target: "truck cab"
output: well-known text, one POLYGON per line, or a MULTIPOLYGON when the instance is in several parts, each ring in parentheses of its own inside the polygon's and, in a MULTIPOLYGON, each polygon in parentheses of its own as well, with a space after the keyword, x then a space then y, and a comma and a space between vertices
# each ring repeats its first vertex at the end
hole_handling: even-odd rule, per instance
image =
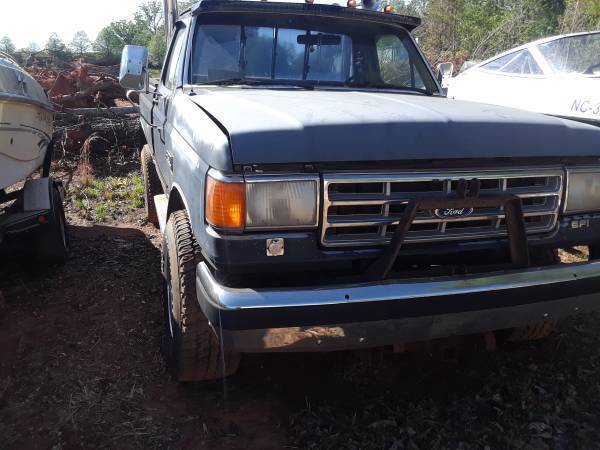
POLYGON ((599 307, 600 261, 596 261, 600 239, 600 128, 508 108, 447 100, 411 33, 421 20, 396 14, 386 5, 350 0, 347 5, 306 2, 203 0, 177 19, 160 80, 154 87, 148 82, 146 49, 126 46, 120 73, 123 86, 140 92, 140 119, 147 143, 141 154, 148 218, 162 229, 166 352, 181 381, 216 379, 236 372, 241 352, 326 351, 383 346, 472 333, 535 338, 547 334, 559 318, 599 307), (590 260, 576 264, 561 264, 556 250, 576 245, 589 245, 590 260))

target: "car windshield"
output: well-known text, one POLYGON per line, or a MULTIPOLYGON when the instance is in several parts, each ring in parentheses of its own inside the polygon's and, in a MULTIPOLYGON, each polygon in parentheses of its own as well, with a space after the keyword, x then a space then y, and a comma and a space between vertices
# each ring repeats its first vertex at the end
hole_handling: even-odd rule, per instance
POLYGON ((538 48, 547 61, 556 72, 566 74, 581 74, 595 76, 600 76, 600 33, 593 34, 574 36, 559 39, 538 45, 538 48))
POLYGON ((216 84, 234 81, 242 83, 246 82, 255 84, 259 80, 264 84, 332 85, 430 91, 437 89, 423 60, 407 33, 402 30, 387 31, 376 28, 372 33, 364 30, 354 33, 347 30, 332 32, 326 30, 244 25, 203 24, 197 27, 194 39, 191 79, 193 84, 216 84))

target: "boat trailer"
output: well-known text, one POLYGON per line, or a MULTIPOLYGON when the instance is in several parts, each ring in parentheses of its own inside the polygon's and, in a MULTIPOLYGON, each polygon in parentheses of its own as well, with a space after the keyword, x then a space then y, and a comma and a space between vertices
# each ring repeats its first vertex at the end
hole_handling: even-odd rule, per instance
POLYGON ((0 189, 0 244, 7 244, 10 239, 30 232, 32 239, 28 244, 38 262, 58 263, 64 261, 68 254, 68 234, 63 206, 64 188, 61 182, 52 178, 50 174, 50 168, 54 146, 52 140, 48 146, 40 177, 25 181, 22 188, 8 192, 0 189))

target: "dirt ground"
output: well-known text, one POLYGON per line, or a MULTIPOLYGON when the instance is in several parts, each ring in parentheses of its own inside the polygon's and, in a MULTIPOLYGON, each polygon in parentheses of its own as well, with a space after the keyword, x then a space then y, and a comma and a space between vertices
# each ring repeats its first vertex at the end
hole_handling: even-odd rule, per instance
MULTIPOLYGON (((239 373, 223 382, 179 385, 166 368, 161 355, 162 313, 159 297, 161 286, 158 231, 144 223, 142 208, 130 209, 97 223, 67 199, 73 253, 67 263, 43 273, 31 272, 26 262, 0 266, 0 288, 5 300, 0 302, 0 449, 37 448, 217 448, 478 449, 533 448, 537 449, 600 448, 600 316, 589 316, 565 321, 553 336, 541 342, 501 347, 492 353, 475 346, 444 362, 429 352, 399 355, 384 351, 325 354, 244 355, 239 373)), ((113 170, 120 176, 130 176, 135 166, 134 157, 113 170)), ((70 192, 77 191, 72 173, 64 173, 70 192)))

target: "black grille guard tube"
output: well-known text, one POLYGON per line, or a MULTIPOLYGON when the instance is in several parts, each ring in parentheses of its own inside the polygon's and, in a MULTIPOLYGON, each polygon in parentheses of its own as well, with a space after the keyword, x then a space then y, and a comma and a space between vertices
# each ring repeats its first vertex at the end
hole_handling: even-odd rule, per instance
MULTIPOLYGON (((468 194, 466 190, 467 180, 460 180, 457 195, 442 197, 424 197, 416 199, 410 201, 401 217, 392 239, 382 256, 373 263, 367 272, 366 277, 369 281, 383 280, 387 278, 399 254, 400 249, 411 226, 419 210, 434 210, 440 208, 460 208, 495 207, 502 206, 505 211, 511 257, 512 262, 515 267, 528 267, 530 260, 523 214, 522 201, 518 196, 510 194, 502 194, 479 196, 480 182, 476 179, 475 188, 468 194)), ((397 219, 391 219, 389 223, 391 224, 397 219)))

